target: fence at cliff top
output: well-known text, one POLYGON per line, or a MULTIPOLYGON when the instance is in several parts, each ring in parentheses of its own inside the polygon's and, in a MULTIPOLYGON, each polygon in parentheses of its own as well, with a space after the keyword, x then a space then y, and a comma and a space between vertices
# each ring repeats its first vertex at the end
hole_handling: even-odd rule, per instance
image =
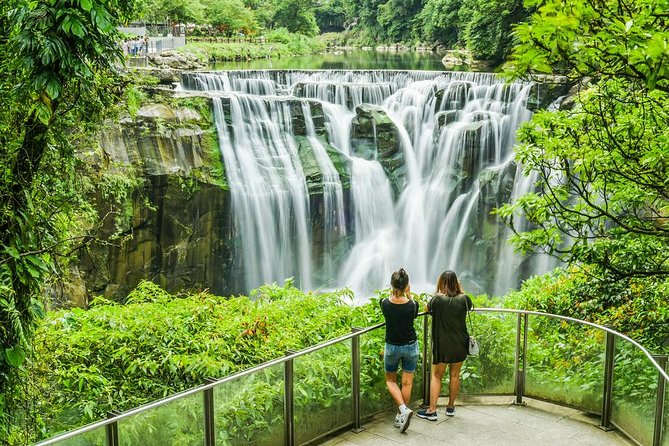
POLYGON ((370 71, 251 70, 183 74, 181 89, 203 91, 215 97, 214 115, 232 199, 234 233, 238 238, 234 259, 245 282, 237 284, 239 292, 293 276, 301 288, 308 289, 335 279, 334 287, 350 287, 361 297, 383 286, 392 271, 401 265, 411 272, 414 285, 433 283, 444 269, 457 269, 468 291, 502 294, 526 277, 551 270, 556 263, 547 256, 538 255, 522 258, 505 244, 510 230, 490 211, 511 199, 534 189, 535 178, 527 178, 513 160, 516 128, 532 116, 525 103, 536 85, 522 82, 507 84, 491 73, 395 71, 370 71), (328 191, 341 191, 337 198, 328 191), (333 165, 338 175, 331 175, 333 165))
POLYGON ((263 44, 268 43, 266 37, 254 37, 242 35, 228 36, 196 36, 190 35, 187 39, 191 42, 221 43, 246 43, 263 44))
MULTIPOLYGON (((394 407, 385 387, 382 355, 384 340, 383 324, 378 324, 297 352, 289 352, 286 356, 222 379, 211 380, 201 386, 123 413, 110 414, 107 419, 41 442, 38 446, 57 445, 116 445, 215 444, 239 445, 244 444, 291 445, 311 442, 343 428, 361 429, 363 421, 372 415, 394 407)), ((667 374, 667 356, 654 356, 633 340, 608 328, 572 318, 530 311, 476 308, 472 326, 481 345, 480 356, 466 359, 462 372, 462 395, 513 395, 515 403, 521 404, 526 396, 599 414, 603 430, 616 428, 640 445, 669 446, 669 409, 666 398, 667 374)), ((414 387, 420 390, 423 403, 429 401, 429 355, 428 342, 430 318, 425 317, 416 323, 423 352, 414 387)))

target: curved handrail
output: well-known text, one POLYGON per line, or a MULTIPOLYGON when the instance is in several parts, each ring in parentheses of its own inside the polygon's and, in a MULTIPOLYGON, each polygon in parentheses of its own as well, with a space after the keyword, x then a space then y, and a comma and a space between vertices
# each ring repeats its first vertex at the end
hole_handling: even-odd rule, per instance
POLYGON ((653 356, 649 351, 636 341, 608 327, 566 316, 527 310, 508 309, 498 308, 475 308, 474 312, 495 312, 533 315, 550 317, 551 318, 563 320, 589 326, 605 331, 625 340, 640 349, 647 357, 660 374, 669 382, 669 375, 657 362, 653 356))
MULTIPOLYGON (((263 370, 328 347, 378 329, 385 326, 385 322, 359 329, 353 328, 351 333, 327 341, 296 352, 288 352, 285 356, 271 360, 259 365, 227 376, 167 397, 130 410, 114 416, 59 435, 38 443, 34 446, 45 446, 52 445, 90 431, 101 428, 141 413, 151 410, 169 403, 204 391, 263 370)), ((634 340, 610 328, 590 322, 577 319, 566 316, 527 310, 496 308, 475 308, 473 312, 486 313, 484 312, 519 314, 542 316, 577 323, 599 329, 621 338, 632 344, 643 352, 662 376, 669 384, 669 376, 657 362, 650 352, 634 340)), ((417 316, 427 316, 429 312, 422 312, 417 316)))

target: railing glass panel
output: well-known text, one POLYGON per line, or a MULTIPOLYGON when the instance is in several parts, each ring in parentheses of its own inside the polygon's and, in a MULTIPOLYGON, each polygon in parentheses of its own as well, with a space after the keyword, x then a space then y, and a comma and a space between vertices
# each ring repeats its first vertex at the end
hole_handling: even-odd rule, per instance
MULTIPOLYGON (((416 369, 414 376, 412 388, 412 401, 422 401, 423 375, 423 354, 424 350, 423 346, 425 341, 424 336, 424 322, 427 317, 429 323, 430 315, 424 315, 417 318, 414 325, 418 339, 419 349, 419 356, 416 369)), ((430 352, 431 344, 428 344, 428 355, 427 368, 429 371, 431 367, 430 352)), ((385 327, 379 330, 385 333, 385 327)), ((430 334, 428 330, 428 343, 430 334)))
POLYGON ((361 357, 360 361, 361 377, 361 416, 366 417, 384 410, 391 409, 394 404, 386 388, 384 371, 383 356, 385 341, 385 327, 360 335, 360 345, 361 357))
POLYGON ((612 413, 611 420, 640 444, 647 445, 653 445, 653 438, 658 376, 658 371, 645 354, 635 346, 623 339, 616 336, 615 344, 616 348, 613 377, 612 413))
POLYGON ((72 438, 63 440, 59 442, 55 443, 55 445, 60 446, 106 446, 106 429, 103 425, 103 427, 95 429, 91 431, 80 434, 72 438))
POLYGON ((662 445, 665 446, 669 446, 669 381, 665 385, 665 394, 664 417, 663 430, 662 445))
POLYGON ((603 330, 588 326, 563 320, 542 316, 529 315, 528 320, 527 366, 525 392, 527 396, 539 398, 595 412, 601 412, 604 380, 604 358, 606 334, 603 330))
MULTIPOLYGON (((476 313, 471 314, 471 325, 468 320, 470 334, 478 340, 480 347, 480 354, 476 357, 471 356, 464 362, 461 374, 461 393, 471 395, 487 394, 486 395, 512 394, 514 389, 514 373, 517 315, 510 313, 476 313)), ((448 369, 443 380, 442 395, 448 395, 448 369)))
POLYGON ((190 444, 204 444, 204 412, 203 393, 199 392, 118 421, 119 446, 160 446, 190 444))
POLYGON ((284 444, 285 427, 283 415, 284 395, 284 364, 278 364, 218 385, 214 389, 214 404, 215 434, 216 444, 225 446, 259 444, 271 446, 284 444))
POLYGON ((314 439, 351 423, 353 416, 352 408, 351 351, 351 340, 347 340, 294 359, 294 395, 295 411, 294 415, 296 444, 301 444, 314 439))

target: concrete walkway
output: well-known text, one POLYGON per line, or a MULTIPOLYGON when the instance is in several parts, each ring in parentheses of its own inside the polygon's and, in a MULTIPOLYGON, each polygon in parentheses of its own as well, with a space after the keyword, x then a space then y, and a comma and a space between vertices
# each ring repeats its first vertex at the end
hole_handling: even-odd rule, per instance
POLYGON ((440 401, 437 421, 428 421, 419 418, 414 414, 409 427, 405 433, 399 433, 398 429, 393 427, 394 413, 388 412, 377 415, 367 422, 363 431, 359 433, 347 431, 325 439, 318 444, 344 446, 416 445, 423 446, 449 444, 460 446, 476 445, 523 446, 549 445, 554 446, 580 445, 593 446, 626 446, 634 445, 621 434, 615 431, 606 432, 598 428, 599 417, 594 417, 577 410, 562 407, 539 401, 526 399, 527 406, 518 406, 511 404, 512 396, 468 399, 456 406, 456 416, 447 418, 444 414, 445 401, 440 401))

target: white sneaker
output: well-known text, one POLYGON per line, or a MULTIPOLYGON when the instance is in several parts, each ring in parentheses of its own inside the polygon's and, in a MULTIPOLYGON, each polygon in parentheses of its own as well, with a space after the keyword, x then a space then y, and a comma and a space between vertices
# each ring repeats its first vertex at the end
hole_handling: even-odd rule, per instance
POLYGON ((408 409, 406 412, 400 415, 400 432, 405 432, 406 430, 409 426, 411 418, 413 414, 412 410, 408 409))
POLYGON ((397 428, 400 428, 401 424, 401 414, 396 414, 394 421, 393 426, 397 428))

